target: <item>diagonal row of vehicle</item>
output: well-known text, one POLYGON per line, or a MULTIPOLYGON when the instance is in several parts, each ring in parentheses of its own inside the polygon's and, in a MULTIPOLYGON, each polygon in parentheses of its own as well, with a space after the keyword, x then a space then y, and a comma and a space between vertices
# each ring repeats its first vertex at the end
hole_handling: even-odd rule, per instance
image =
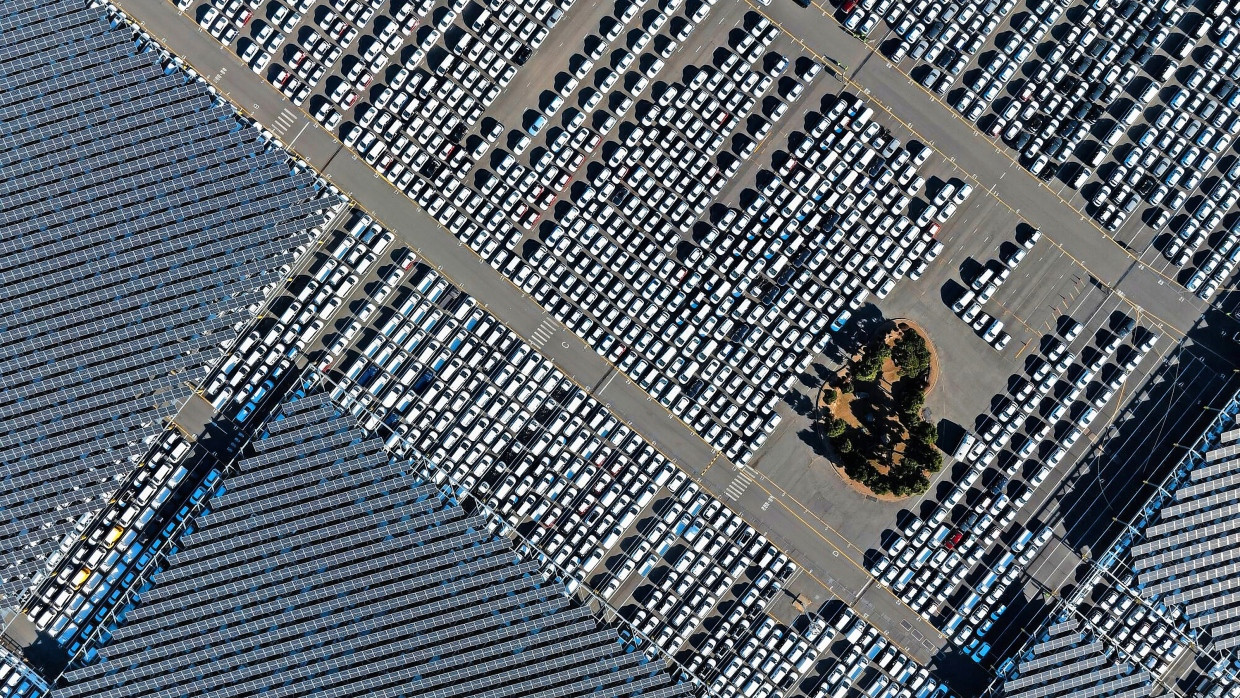
MULTIPOLYGON (((357 415, 365 428, 379 430, 391 448, 403 453, 417 453, 438 464, 441 477, 500 516, 510 532, 521 537, 524 553, 543 561, 574 590, 582 584, 613 603, 638 631, 631 642, 648 650, 651 643, 673 656, 710 616, 724 614, 721 627, 729 628, 690 670, 699 675, 724 670, 734 648, 746 643, 751 634, 780 628, 762 612, 767 603, 795 572, 797 567, 718 500, 709 495, 595 400, 430 268, 418 263, 358 331, 352 322, 339 331, 354 345, 332 364, 321 360, 335 397, 357 415)), ((812 663, 794 641, 785 662, 756 677, 772 687, 798 675, 812 663)), ((361 216, 349 229, 375 227, 361 216)), ((329 334, 324 352, 335 344, 329 334)), ((741 686, 755 677, 750 671, 741 686)))
MULTIPOLYGON (((1041 232, 1035 229, 1025 233, 1018 244, 1006 243, 1000 258, 976 265, 978 270, 969 283, 969 288, 964 290, 951 307, 954 312, 997 351, 1001 351, 1010 343, 1011 335, 1003 329, 1003 322, 982 309, 1025 257, 1041 238, 1041 232)), ((945 183, 943 188, 953 187, 952 183, 945 183)))
POLYGON ((1083 325, 1066 317, 1060 320, 1061 339, 1049 336, 1042 338, 1042 357, 1030 363, 1030 376, 1015 383, 1009 396, 998 396, 993 415, 982 418, 977 438, 967 433, 954 455, 972 463, 965 476, 926 519, 911 515, 891 537, 869 567, 872 574, 939 627, 978 662, 990 651, 984 636, 1004 611, 1003 597, 1054 534, 1049 525, 1035 531, 1014 523, 1019 512, 1127 380, 1160 337, 1149 330, 1139 330, 1140 345, 1129 347, 1124 340, 1134 334, 1135 322, 1125 317, 1118 318, 1113 331, 1099 330, 1096 346, 1083 348, 1081 364, 1067 347, 1082 334, 1083 325), (987 485, 978 491, 972 487, 985 475, 987 485), (1023 483, 1014 479, 1023 468, 1023 483), (998 468, 986 476, 992 462, 998 468))
MULTIPOLYGON (((883 297, 906 272, 916 276, 941 246, 932 238, 937 223, 953 214, 957 205, 925 206, 917 223, 899 215, 924 181, 915 172, 930 153, 923 146, 914 157, 872 119, 873 110, 851 96, 834 101, 809 135, 799 134, 778 171, 759 174, 760 189, 741 193, 748 206, 715 214, 715 226, 696 219, 750 155, 791 101, 799 97, 821 67, 801 58, 794 76, 779 76, 792 63, 780 54, 762 50, 778 35, 774 27, 757 18, 745 33, 732 33, 730 50, 715 51, 716 65, 692 69, 688 82, 668 84, 637 108, 641 117, 623 141, 603 143, 601 164, 529 257, 500 267, 516 283, 731 459, 743 464, 778 423, 770 409, 798 361, 806 360, 826 342, 830 318, 797 297, 813 298, 836 317, 837 330, 870 291, 883 297), (752 131, 735 139, 733 152, 719 152, 717 143, 746 120, 752 131), (760 106, 764 109, 757 121, 731 110, 760 106), (826 235, 827 249, 816 249, 811 230, 826 235), (757 100, 764 81, 780 94, 757 100), (748 69, 748 61, 761 61, 770 73, 748 69), (785 229, 774 242, 761 232, 785 229), (758 328, 760 316, 771 332, 758 328), (734 348, 719 357, 718 348, 734 348)), ((519 167, 504 159, 499 169, 519 167)))
MULTIPOLYGON (((960 76, 972 56, 976 56, 1002 21, 1016 6, 1016 0, 968 0, 941 5, 922 0, 911 2, 903 0, 872 2, 867 0, 846 18, 846 24, 856 14, 870 13, 885 17, 895 36, 887 52, 892 61, 898 63, 907 58, 925 62, 930 68, 928 74, 936 74, 926 87, 944 95, 960 76)), ((1001 83, 1015 72, 1014 67, 999 77, 1001 83)))
POLYGON ((836 656, 815 690, 807 695, 817 698, 844 698, 859 692, 871 698, 942 698, 949 695, 947 685, 938 681, 897 647, 882 636, 863 618, 858 617, 851 609, 842 608, 829 626, 823 623, 823 639, 829 641, 833 638, 837 640, 835 648, 836 656))

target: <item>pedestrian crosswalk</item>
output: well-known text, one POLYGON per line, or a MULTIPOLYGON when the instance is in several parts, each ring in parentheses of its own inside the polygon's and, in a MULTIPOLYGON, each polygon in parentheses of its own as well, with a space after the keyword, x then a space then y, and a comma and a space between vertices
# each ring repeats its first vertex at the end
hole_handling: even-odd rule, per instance
POLYGON ((541 348, 551 337, 555 331, 555 326, 549 318, 545 318, 535 330, 531 334, 531 343, 535 346, 541 348))
POLYGON ((295 123, 296 115, 285 107, 281 112, 273 121, 272 126, 272 130, 278 135, 282 135, 295 123))
POLYGON ((740 470, 732 482, 725 488, 725 493, 728 498, 734 501, 738 500, 743 494, 752 481, 746 471, 740 470))

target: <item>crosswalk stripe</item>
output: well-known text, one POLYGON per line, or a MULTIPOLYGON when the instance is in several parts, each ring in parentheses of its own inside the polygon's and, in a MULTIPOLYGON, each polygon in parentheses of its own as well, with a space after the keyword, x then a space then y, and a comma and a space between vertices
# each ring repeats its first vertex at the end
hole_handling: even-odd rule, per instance
POLYGON ((554 326, 548 320, 544 319, 537 328, 531 332, 530 338, 535 345, 540 347, 550 339, 555 330, 554 326))
POLYGON ((725 489, 725 494, 734 501, 739 499, 743 494, 752 481, 744 471, 738 473, 731 483, 725 489))

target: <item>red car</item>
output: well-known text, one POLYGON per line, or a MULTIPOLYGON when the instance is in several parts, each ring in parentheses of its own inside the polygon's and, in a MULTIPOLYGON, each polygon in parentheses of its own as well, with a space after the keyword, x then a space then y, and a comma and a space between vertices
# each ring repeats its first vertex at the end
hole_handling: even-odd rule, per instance
POLYGON ((964 533, 961 531, 954 531, 946 540, 943 547, 948 550, 952 550, 963 539, 964 533))

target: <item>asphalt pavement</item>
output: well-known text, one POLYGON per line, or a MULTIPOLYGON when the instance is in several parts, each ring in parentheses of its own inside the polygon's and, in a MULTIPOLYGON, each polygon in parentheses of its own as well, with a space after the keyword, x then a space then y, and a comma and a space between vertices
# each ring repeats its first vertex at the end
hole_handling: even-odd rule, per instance
POLYGON ((356 156, 202 29, 194 20, 163 0, 122 0, 116 4, 162 44, 193 67, 243 111, 273 131, 296 155, 309 163, 383 225, 399 233, 420 256, 538 350, 712 492, 752 522, 806 571, 804 575, 853 605, 863 615, 876 617, 880 628, 919 662, 927 662, 944 639, 933 627, 883 587, 870 584, 869 574, 841 551, 850 545, 846 539, 822 529, 782 499, 770 499, 757 487, 739 502, 726 498, 724 490, 733 480, 710 472, 712 465, 725 462, 711 447, 557 321, 356 156))
MULTIPOLYGON (((861 551, 847 538, 814 515, 811 497, 790 493, 767 479, 739 471, 576 337, 341 144, 197 25, 164 0, 123 0, 117 3, 171 50, 180 55, 242 109, 274 132, 282 141, 388 227, 399 232, 420 255, 607 405, 717 496, 741 513, 805 568, 808 579, 868 615, 916 658, 924 662, 943 643, 936 631, 881 586, 870 584, 870 576, 855 563, 861 551)), ((1064 256, 1063 266, 1073 265, 1147 316, 1142 320, 1183 335, 1199 315, 1204 304, 1155 269, 1140 262, 1085 217, 1068 206, 974 128, 818 10, 783 2, 754 8, 769 16, 811 53, 851 66, 843 86, 859 92, 945 156, 960 172, 994 197, 996 205, 1040 228, 1064 256)), ((541 53, 572 51, 573 46, 547 46, 541 53)))
POLYGON ((1070 208, 1063 200, 944 103, 932 96, 878 53, 847 33, 834 19, 816 7, 802 8, 794 3, 782 2, 765 7, 751 5, 801 42, 804 48, 824 60, 834 58, 848 68, 845 80, 877 109, 881 108, 953 163, 965 176, 1020 218, 1043 231, 1044 236, 1062 249, 1066 256, 1141 312, 1154 317, 1161 324, 1183 335, 1203 310, 1206 304, 1152 267, 1140 261, 1131 251, 1115 242, 1082 213, 1070 208))

